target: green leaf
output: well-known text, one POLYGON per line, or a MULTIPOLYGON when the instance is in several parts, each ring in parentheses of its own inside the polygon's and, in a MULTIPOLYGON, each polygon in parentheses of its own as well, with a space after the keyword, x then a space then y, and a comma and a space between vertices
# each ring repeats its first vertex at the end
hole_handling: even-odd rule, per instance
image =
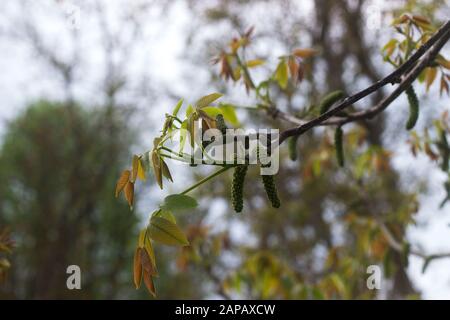
POLYGON ((186 120, 184 120, 181 125, 180 130, 180 136, 179 151, 180 153, 183 152, 186 140, 187 133, 188 129, 188 121, 186 120))
POLYGON ((207 115, 213 118, 215 118, 217 115, 222 114, 225 120, 231 124, 232 125, 236 127, 240 126, 240 123, 238 119, 236 114, 235 107, 231 104, 219 104, 219 106, 217 107, 209 106, 202 109, 207 115))
POLYGON ((286 89, 288 82, 288 67, 286 62, 285 59, 282 59, 278 65, 278 66, 275 72, 275 80, 277 81, 279 85, 282 89, 286 89))
POLYGON ((173 214, 169 211, 165 209, 158 209, 160 210, 156 210, 152 215, 152 217, 159 217, 164 218, 170 221, 175 224, 176 224, 176 220, 173 214))
POLYGON ((180 99, 176 105, 173 111, 172 115, 175 117, 176 117, 183 103, 183 99, 180 99))
POLYGON ((205 96, 204 96, 197 101, 195 105, 198 108, 202 108, 208 106, 213 102, 218 99, 223 95, 219 93, 213 93, 205 96))
POLYGON ((253 59, 255 60, 250 60, 246 62, 247 67, 252 68, 258 66, 259 66, 265 63, 265 61, 261 59, 253 59))
POLYGON ((177 225, 166 219, 161 217, 152 217, 149 224, 148 229, 148 234, 151 239, 155 241, 159 242, 163 244, 175 246, 185 246, 190 245, 186 237, 182 231, 177 225))
POLYGON ((186 110, 186 117, 189 117, 194 111, 194 109, 192 105, 190 104, 189 104, 186 110))
POLYGON ((224 119, 235 127, 240 126, 240 124, 235 111, 235 107, 233 105, 229 104, 221 104, 219 107, 223 115, 224 119))
POLYGON ((177 211, 191 209, 196 208, 198 205, 197 200, 189 196, 180 194, 173 194, 166 197, 162 206, 160 207, 166 210, 173 211, 177 211))

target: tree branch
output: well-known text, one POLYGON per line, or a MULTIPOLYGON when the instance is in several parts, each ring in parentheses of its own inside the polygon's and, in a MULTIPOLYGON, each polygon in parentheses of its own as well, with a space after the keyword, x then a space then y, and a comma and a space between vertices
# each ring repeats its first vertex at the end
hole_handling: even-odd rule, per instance
MULTIPOLYGON (((280 144, 289 137, 300 135, 317 126, 326 125, 342 125, 346 123, 362 119, 370 119, 387 108, 402 92, 406 90, 425 68, 429 66, 442 48, 450 38, 450 19, 424 44, 402 65, 387 76, 368 87, 351 96, 346 98, 334 108, 313 119, 300 124, 299 126, 286 130, 280 133, 280 144), (400 85, 388 96, 378 104, 367 110, 354 113, 346 117, 339 118, 331 118, 353 104, 385 86, 390 83, 391 84, 400 83, 400 85)), ((275 114, 281 118, 288 119, 287 115, 278 110, 275 114)))

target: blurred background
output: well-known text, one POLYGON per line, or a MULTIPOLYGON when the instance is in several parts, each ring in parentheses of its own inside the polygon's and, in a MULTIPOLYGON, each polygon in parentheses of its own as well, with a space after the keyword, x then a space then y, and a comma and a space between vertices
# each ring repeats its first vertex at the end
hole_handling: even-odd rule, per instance
MULTIPOLYGON (((150 299, 145 289, 135 290, 132 281, 132 261, 139 228, 145 225, 149 215, 166 194, 180 191, 209 172, 209 168, 173 165, 175 183, 160 191, 152 177, 138 186, 136 207, 131 212, 124 199, 114 199, 115 182, 122 170, 130 164, 132 154, 150 149, 165 116, 181 97, 190 102, 210 92, 224 92, 223 101, 249 106, 256 100, 242 86, 223 82, 211 61, 230 40, 254 25, 254 42, 248 53, 269 61, 254 77, 259 81, 268 75, 280 56, 298 47, 318 48, 320 53, 311 62, 304 82, 290 95, 279 93, 274 98, 288 111, 295 113, 331 90, 342 89, 350 94, 381 78, 393 69, 383 60, 379 50, 395 33, 390 24, 393 17, 407 11, 427 16, 439 23, 450 16, 448 0, 341 0, 238 0, 234 1, 94 0, 7 0, 0 3, 0 238, 3 242, 0 299, 150 299), (75 264, 81 267, 82 290, 66 289, 66 267, 75 264)), ((411 154, 404 125, 407 101, 401 96, 383 116, 348 131, 349 149, 362 139, 373 156, 369 161, 359 151, 347 159, 350 169, 338 170, 334 160, 330 132, 322 129, 303 135, 299 142, 299 162, 290 162, 285 155, 278 178, 282 209, 268 208, 263 188, 253 180, 259 179, 257 169, 249 171, 244 213, 235 215, 229 203, 230 175, 222 176, 197 190, 201 208, 177 217, 193 246, 184 249, 155 247, 160 275, 155 281, 159 298, 331 299, 450 298, 450 259, 434 260, 423 274, 423 259, 412 256, 408 259, 391 250, 375 227, 358 223, 360 216, 381 214, 395 226, 396 234, 426 253, 450 252, 450 204, 439 206, 446 194, 442 185, 448 178, 428 156, 411 154), (373 264, 381 266, 385 276, 381 290, 366 289, 366 267, 373 264), (354 173, 356 169, 368 171, 363 180, 354 173)), ((450 107, 450 99, 433 87, 427 95, 422 85, 417 90, 423 106, 417 132, 430 125, 435 118, 450 107)), ((286 128, 286 124, 257 112, 238 109, 238 116, 247 128, 286 128)), ((386 95, 389 88, 362 102, 358 107, 368 107, 386 95)))

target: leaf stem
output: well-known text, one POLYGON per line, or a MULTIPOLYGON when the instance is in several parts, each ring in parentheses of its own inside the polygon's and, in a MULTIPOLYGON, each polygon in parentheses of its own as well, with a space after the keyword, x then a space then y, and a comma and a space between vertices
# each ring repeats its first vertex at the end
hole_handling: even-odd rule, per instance
POLYGON ((185 194, 189 192, 203 184, 217 176, 235 166, 227 166, 223 168, 222 168, 208 176, 204 178, 198 182, 186 189, 182 192, 179 194, 185 194))

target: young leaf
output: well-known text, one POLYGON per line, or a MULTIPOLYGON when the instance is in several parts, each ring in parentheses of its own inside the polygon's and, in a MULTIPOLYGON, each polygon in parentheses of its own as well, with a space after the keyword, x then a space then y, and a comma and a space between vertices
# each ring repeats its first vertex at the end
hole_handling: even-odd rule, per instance
POLYGON ((121 192, 125 186, 128 182, 130 177, 130 171, 128 170, 124 170, 121 175, 116 184, 115 197, 118 197, 121 192))
POLYGON ((148 229, 148 233, 149 237, 155 241, 159 242, 163 244, 175 246, 185 246, 190 245, 186 237, 179 227, 175 224, 166 219, 159 217, 152 217, 149 224, 148 229))
POLYGON ((176 220, 173 214, 169 211, 161 208, 161 209, 155 211, 152 215, 152 217, 161 217, 166 219, 170 221, 175 224, 176 224, 176 220))
POLYGON ((138 247, 143 248, 145 245, 146 230, 147 231, 146 229, 142 229, 139 234, 138 247))
POLYGON ((147 235, 144 240, 144 247, 147 252, 148 255, 156 271, 156 261, 155 256, 151 242, 149 237, 147 235))
POLYGON ((162 173, 165 178, 172 182, 173 182, 173 178, 172 177, 169 169, 167 165, 163 159, 160 159, 160 163, 162 168, 162 173))
POLYGON ((192 209, 196 208, 198 205, 197 200, 189 196, 180 194, 173 194, 166 197, 162 206, 160 207, 166 210, 173 211, 178 211, 192 209))
POLYGON ((126 184, 124 192, 125 192, 125 197, 128 202, 129 205, 131 210, 133 209, 134 193, 134 183, 130 181, 126 184))
POLYGON ((291 77, 292 78, 294 83, 296 83, 299 78, 299 65, 294 56, 290 56, 288 59, 288 65, 291 77))
POLYGON ((136 155, 134 155, 132 161, 132 173, 131 182, 135 182, 138 172, 139 161, 139 157, 136 155))
POLYGON ((143 181, 147 180, 146 179, 145 171, 143 161, 141 157, 138 162, 138 167, 137 174, 138 178, 142 180, 143 181))
POLYGON ((148 272, 143 272, 144 282, 148 290, 152 295, 154 297, 156 297, 156 292, 152 277, 148 272))
POLYGON ((246 62, 247 67, 252 68, 258 66, 259 66, 265 63, 265 61, 261 59, 253 59, 255 60, 250 60, 246 62))
POLYGON ((140 252, 140 260, 142 267, 144 270, 144 272, 148 272, 151 276, 155 276, 157 275, 157 271, 153 262, 149 256, 149 255, 146 249, 142 249, 141 247, 140 252))
POLYGON ((136 289, 139 289, 141 283, 142 275, 141 253, 142 248, 137 247, 135 251, 134 258, 134 265, 133 270, 134 278, 134 282, 136 289))
POLYGON ((188 121, 186 120, 184 120, 181 125, 180 130, 180 136, 179 151, 180 153, 183 152, 186 141, 186 138, 188 130, 188 121))
POLYGON ((176 117, 183 103, 183 99, 180 99, 176 105, 172 113, 173 116, 176 117))
POLYGON ((293 52, 294 55, 301 58, 307 58, 311 57, 316 54, 317 54, 317 50, 309 48, 298 48, 300 49, 295 49, 293 52))
POLYGON ((437 68, 431 67, 426 69, 425 78, 426 88, 427 92, 434 81, 436 77, 437 73, 437 68))
POLYGON ((229 104, 221 104, 219 107, 224 118, 227 121, 234 126, 237 127, 240 125, 239 121, 236 114, 235 108, 233 105, 229 104))
POLYGON ((194 111, 194 109, 192 105, 190 104, 189 104, 186 110, 186 114, 185 112, 186 117, 189 117, 194 111))
POLYGON ((280 63, 279 63, 275 72, 275 79, 278 83, 279 85, 282 89, 286 89, 288 82, 288 67, 286 62, 285 59, 281 59, 280 63))
POLYGON ((213 102, 218 99, 223 95, 219 93, 213 93, 205 96, 204 96, 197 101, 195 105, 196 107, 200 109, 209 105, 213 102))
POLYGON ((155 178, 157 182, 161 189, 163 189, 162 173, 162 169, 159 156, 156 151, 153 151, 152 154, 152 163, 155 176, 155 178))

